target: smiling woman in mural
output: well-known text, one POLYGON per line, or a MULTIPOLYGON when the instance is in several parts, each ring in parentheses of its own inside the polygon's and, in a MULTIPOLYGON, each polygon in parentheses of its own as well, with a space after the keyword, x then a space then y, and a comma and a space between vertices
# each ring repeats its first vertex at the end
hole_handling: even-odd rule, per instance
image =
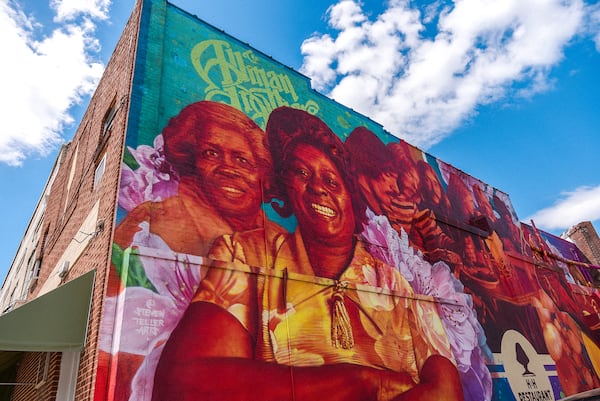
POLYGON ((157 202, 147 201, 133 208, 115 231, 115 242, 123 247, 129 246, 134 234, 140 230, 140 223, 150 221, 150 231, 164 239, 173 251, 205 256, 214 238, 226 233, 246 230, 262 226, 266 220, 261 211, 263 185, 267 187, 272 173, 272 165, 264 133, 255 123, 239 110, 224 104, 208 101, 200 101, 187 106, 176 116, 172 118, 162 132, 164 140, 164 157, 180 178, 178 189, 175 195, 157 202))
POLYGON ((278 180, 271 197, 282 202, 278 210, 284 216, 294 214, 298 222, 296 232, 283 234, 271 232, 268 227, 223 236, 216 241, 209 256, 220 261, 209 268, 193 301, 165 346, 155 376, 153 400, 286 400, 398 400, 411 399, 461 400, 462 391, 449 344, 433 302, 416 299, 410 286, 397 270, 369 254, 357 236, 365 219, 365 209, 359 197, 343 144, 321 120, 303 111, 281 106, 272 113, 266 126, 278 180), (262 270, 251 266, 266 266, 262 270))
MULTIPOLYGON (((210 101, 200 101, 189 104, 173 117, 154 140, 154 147, 141 145, 129 150, 139 166, 133 169, 124 164, 118 205, 128 213, 115 230, 114 241, 121 248, 135 248, 132 258, 143 268, 142 275, 129 272, 127 278, 144 276, 146 281, 141 280, 126 288, 122 287, 123 277, 117 277, 109 283, 108 302, 113 305, 126 301, 124 320, 128 322, 132 333, 121 345, 119 360, 121 365, 119 386, 128 386, 132 380, 133 399, 143 399, 145 378, 153 372, 164 341, 183 314, 200 281, 200 269, 191 269, 187 254, 205 256, 214 239, 222 235, 264 226, 275 232, 284 230, 265 218, 261 209, 263 188, 268 188, 272 175, 272 165, 264 131, 242 112, 228 105, 210 101), (152 319, 152 324, 142 324, 139 318, 139 310, 149 304, 153 305, 161 319, 152 319), (138 254, 140 248, 145 248, 144 254, 138 254), (156 257, 156 252, 163 252, 161 257, 156 257)), ((104 352, 112 352, 110 341, 104 341, 101 346, 104 352)), ((113 263, 117 269, 123 269, 125 263, 113 257, 113 263)))

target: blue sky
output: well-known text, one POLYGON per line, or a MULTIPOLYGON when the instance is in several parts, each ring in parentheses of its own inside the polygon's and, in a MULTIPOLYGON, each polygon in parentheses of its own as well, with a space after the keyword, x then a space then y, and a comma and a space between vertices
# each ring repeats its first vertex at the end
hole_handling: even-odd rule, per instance
MULTIPOLYGON (((600 230, 600 174, 597 169, 600 141, 600 4, 578 0, 525 1, 520 0, 406 1, 361 1, 221 0, 217 2, 174 0, 174 4, 310 77, 315 88, 383 124, 387 130, 464 171, 508 193, 522 222, 533 219, 538 227, 558 235, 577 222, 589 220, 600 230)), ((60 144, 70 139, 134 4, 134 0, 53 0, 49 2, 29 0, 0 1, 0 50, 4 56, 0 68, 0 101, 3 123, 0 133, 0 278, 6 274, 54 162, 60 144)))

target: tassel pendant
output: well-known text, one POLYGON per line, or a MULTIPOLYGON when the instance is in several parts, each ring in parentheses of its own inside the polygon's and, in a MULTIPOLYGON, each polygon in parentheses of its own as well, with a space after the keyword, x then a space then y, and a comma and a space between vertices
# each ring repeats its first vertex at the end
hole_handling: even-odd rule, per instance
POLYGON ((354 341, 350 319, 344 301, 344 291, 348 284, 344 282, 336 282, 334 293, 332 297, 332 309, 331 332, 332 344, 335 348, 350 349, 354 347, 354 341))

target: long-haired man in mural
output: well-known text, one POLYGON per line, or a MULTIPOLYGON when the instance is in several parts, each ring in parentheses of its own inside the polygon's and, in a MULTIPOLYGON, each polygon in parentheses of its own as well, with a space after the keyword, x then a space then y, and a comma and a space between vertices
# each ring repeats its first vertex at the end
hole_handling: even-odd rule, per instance
POLYGON ((158 235, 176 252, 199 255, 206 255, 214 239, 223 234, 260 227, 267 221, 261 210, 263 186, 268 188, 272 173, 272 162, 267 148, 265 134, 253 121, 240 111, 228 105, 209 101, 200 101, 184 107, 179 114, 171 119, 162 132, 166 160, 180 177, 177 194, 159 202, 144 202, 130 211, 115 231, 115 242, 123 247, 129 246, 134 234, 140 230, 140 223, 148 221, 150 233, 158 235))
POLYGON ((287 400, 420 400, 462 400, 462 390, 447 338, 432 302, 416 300, 411 287, 397 270, 371 255, 357 236, 366 215, 343 144, 321 119, 300 110, 282 107, 272 112, 266 129, 277 175, 272 196, 282 202, 277 209, 283 216, 294 215, 298 224, 294 233, 279 234, 259 229, 224 236, 216 241, 210 253, 211 258, 223 261, 210 267, 185 315, 167 342, 157 369, 154 386, 153 400, 287 400))
POLYGON ((395 160, 389 150, 373 132, 364 127, 356 127, 344 142, 356 167, 360 191, 368 206, 377 215, 382 215, 386 216, 395 230, 399 232, 404 231, 413 247, 421 250, 430 261, 443 260, 451 264, 460 263, 460 259, 453 249, 455 245, 454 241, 442 231, 437 224, 432 211, 428 209, 419 210, 417 196, 420 192, 416 168, 406 171, 399 171, 398 166, 409 166, 399 160, 395 160), (404 180, 405 172, 410 179, 404 180), (400 188, 399 182, 407 184, 400 188))
POLYGON ((428 209, 434 212, 436 216, 448 216, 450 211, 450 203, 438 176, 431 165, 423 159, 423 153, 419 150, 410 146, 404 141, 400 140, 399 142, 390 142, 386 146, 398 174, 398 185, 402 197, 413 202, 417 205, 419 210, 424 210, 428 209))
MULTIPOLYGON (((461 301, 450 308, 438 303, 443 326, 451 341, 451 347, 458 364, 466 400, 488 400, 491 396, 491 378, 484 361, 491 359, 482 328, 477 321, 470 295, 462 291, 463 286, 452 273, 458 271, 462 263, 457 243, 442 231, 430 209, 420 209, 419 205, 424 205, 423 196, 431 196, 429 204, 441 205, 447 201, 444 192, 430 193, 429 188, 423 188, 424 182, 429 186, 432 177, 422 177, 405 144, 392 142, 386 146, 373 132, 363 127, 358 127, 352 131, 345 143, 355 165, 357 178, 362 197, 367 202, 369 221, 362 234, 369 244, 369 250, 396 268, 410 283, 415 293, 461 301), (470 318, 455 318, 459 315, 470 318)), ((434 192, 442 191, 441 185, 434 192)))
MULTIPOLYGON (((430 209, 438 216, 448 217, 450 214, 451 206, 449 200, 438 175, 430 164, 423 160, 419 160, 416 164, 417 173, 420 180, 420 189, 422 193, 422 199, 419 205, 420 209, 430 209)), ((393 144, 389 144, 390 150, 394 148, 393 144)))

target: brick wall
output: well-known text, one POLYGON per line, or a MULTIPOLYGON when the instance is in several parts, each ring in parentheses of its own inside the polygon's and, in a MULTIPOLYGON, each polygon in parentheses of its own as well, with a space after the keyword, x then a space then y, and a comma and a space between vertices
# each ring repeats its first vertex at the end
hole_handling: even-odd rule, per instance
POLYGON ((37 400, 56 400, 58 377, 60 369, 61 353, 50 353, 32 352, 25 354, 20 364, 16 379, 18 383, 26 383, 21 385, 15 386, 13 393, 13 400, 26 400, 30 401, 37 400))
MULTIPOLYGON (((109 266, 113 228, 115 216, 118 186, 130 97, 131 82, 142 2, 138 1, 117 45, 73 139, 59 162, 59 170, 48 200, 48 205, 42 226, 46 239, 40 250, 42 261, 39 278, 28 294, 29 300, 37 297, 47 281, 56 275, 55 267, 64 259, 64 255, 73 241, 87 243, 75 260, 70 260, 70 269, 62 281, 69 281, 91 270, 96 269, 96 277, 91 308, 86 346, 81 355, 75 399, 82 401, 93 399, 98 352, 98 337, 109 266), (81 232, 81 225, 98 203, 96 222, 103 220, 104 228, 95 235, 81 232), (106 154, 105 171, 96 188, 94 182, 97 166, 106 154), (109 131, 104 126, 110 109, 116 110, 109 131)), ((29 386, 17 386, 13 397, 14 401, 55 400, 60 366, 60 353, 57 353, 49 369, 49 379, 43 390, 37 388, 34 394, 29 386)), ((19 367, 19 380, 28 378, 37 367, 36 353, 27 353, 19 367)))
POLYGON ((590 261, 592 263, 596 265, 600 265, 600 239, 596 231, 591 222, 587 221, 578 224, 574 227, 570 228, 566 235, 575 242, 578 247, 590 261))

